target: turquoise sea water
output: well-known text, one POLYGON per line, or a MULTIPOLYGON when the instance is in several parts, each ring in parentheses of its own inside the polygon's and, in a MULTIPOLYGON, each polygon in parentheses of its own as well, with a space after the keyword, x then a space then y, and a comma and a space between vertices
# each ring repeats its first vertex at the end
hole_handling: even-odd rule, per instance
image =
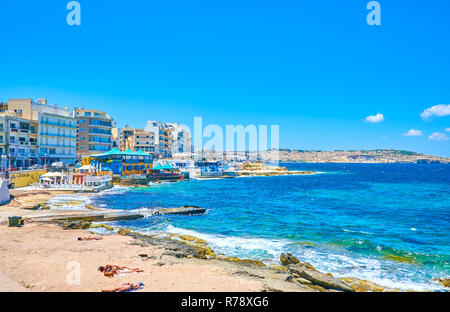
POLYGON ((309 262, 320 270, 339 276, 351 276, 371 280, 385 286, 419 290, 440 289, 440 285, 430 280, 437 277, 450 277, 450 165, 370 164, 283 164, 291 169, 316 170, 323 173, 306 176, 252 177, 216 180, 196 180, 170 184, 162 184, 144 188, 116 188, 102 193, 93 199, 94 203, 102 207, 131 210, 158 205, 173 207, 189 204, 208 208, 207 214, 200 216, 177 216, 149 217, 136 221, 124 221, 115 224, 147 233, 159 231, 194 235, 206 239, 216 252, 228 255, 262 260, 268 263, 278 261, 281 252, 291 252, 301 260, 309 262))

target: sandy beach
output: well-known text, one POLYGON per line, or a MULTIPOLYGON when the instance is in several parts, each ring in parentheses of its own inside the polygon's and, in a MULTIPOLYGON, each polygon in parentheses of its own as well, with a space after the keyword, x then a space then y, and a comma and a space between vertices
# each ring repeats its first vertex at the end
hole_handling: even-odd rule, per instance
POLYGON ((3 226, 0 229, 2 240, 0 244, 0 283, 3 287, 2 291, 61 291, 65 292, 78 291, 100 291, 104 289, 112 289, 124 283, 144 281, 145 285, 143 291, 255 291, 262 290, 263 283, 238 276, 231 276, 226 272, 216 266, 207 264, 200 264, 198 260, 192 259, 185 259, 181 262, 171 257, 161 257, 162 251, 152 247, 145 248, 131 244, 133 238, 117 235, 104 236, 102 241, 77 241, 78 237, 93 236, 86 230, 67 230, 53 224, 28 224, 22 228, 11 228, 3 226), (107 264, 115 264, 144 270, 144 272, 110 278, 98 271, 98 267, 107 264), (73 263, 79 263, 80 269, 80 285, 69 285, 67 281, 73 263), (144 254, 149 257, 144 258, 138 255, 144 254))

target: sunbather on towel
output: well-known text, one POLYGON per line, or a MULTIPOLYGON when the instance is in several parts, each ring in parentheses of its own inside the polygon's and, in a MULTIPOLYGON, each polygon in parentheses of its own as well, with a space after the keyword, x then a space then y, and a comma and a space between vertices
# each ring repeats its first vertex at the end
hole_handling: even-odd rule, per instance
POLYGON ((101 266, 98 269, 99 271, 104 273, 105 276, 112 277, 116 275, 119 275, 123 273, 134 273, 145 272, 142 270, 137 268, 135 269, 131 269, 126 267, 122 267, 117 265, 106 265, 105 267, 101 266))
POLYGON ((81 241, 99 240, 101 240, 104 238, 102 237, 78 237, 78 240, 81 241))
POLYGON ((102 292, 126 292, 136 290, 143 288, 144 284, 143 282, 139 282, 138 284, 130 283, 123 284, 123 285, 112 290, 102 290, 102 292))

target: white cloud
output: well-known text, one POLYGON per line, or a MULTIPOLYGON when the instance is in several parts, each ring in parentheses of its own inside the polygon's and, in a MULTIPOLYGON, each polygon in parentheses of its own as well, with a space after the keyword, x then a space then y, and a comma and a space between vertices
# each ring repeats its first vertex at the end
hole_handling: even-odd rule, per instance
POLYGON ((450 132, 450 128, 446 128, 445 130, 446 132, 450 132))
POLYGON ((366 121, 372 123, 378 123, 384 121, 384 117, 383 114, 379 113, 375 115, 367 116, 365 119, 366 121))
POLYGON ((430 135, 428 139, 431 140, 442 141, 446 141, 450 139, 446 136, 446 134, 439 132, 434 132, 434 133, 430 135))
POLYGON ((409 131, 403 134, 403 136, 421 136, 423 135, 422 131, 413 129, 410 129, 409 131))
POLYGON ((429 108, 428 108, 421 113, 421 116, 423 119, 427 119, 433 116, 437 116, 440 117, 445 116, 449 116, 450 114, 450 104, 439 104, 441 105, 436 105, 429 108))

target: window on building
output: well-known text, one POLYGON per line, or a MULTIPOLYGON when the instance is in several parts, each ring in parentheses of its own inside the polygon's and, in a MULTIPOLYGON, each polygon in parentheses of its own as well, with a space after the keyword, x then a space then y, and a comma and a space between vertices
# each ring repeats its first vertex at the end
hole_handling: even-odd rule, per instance
POLYGON ((20 122, 20 129, 23 130, 29 130, 30 128, 30 124, 28 123, 20 122))

